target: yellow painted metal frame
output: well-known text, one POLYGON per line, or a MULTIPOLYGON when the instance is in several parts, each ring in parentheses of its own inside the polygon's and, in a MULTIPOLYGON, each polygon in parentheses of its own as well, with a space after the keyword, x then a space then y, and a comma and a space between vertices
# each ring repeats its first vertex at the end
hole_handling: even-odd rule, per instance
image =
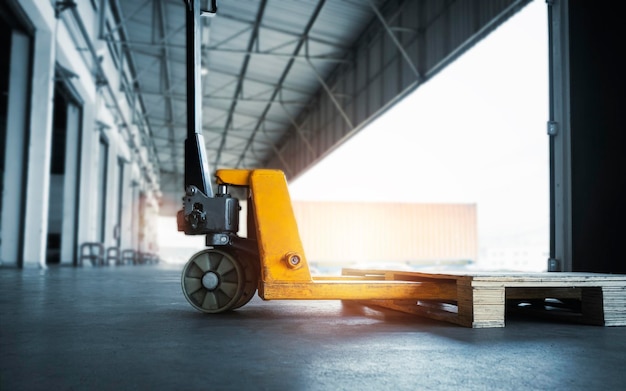
POLYGON ((252 170, 228 169, 219 169, 216 174, 218 184, 233 186, 247 187, 250 192, 249 208, 252 210, 259 250, 261 272, 258 290, 259 296, 266 300, 289 299, 325 299, 350 300, 388 299, 392 300, 409 299, 455 299, 457 295, 456 285, 452 284, 441 284, 419 281, 391 281, 363 276, 344 276, 312 277, 300 237, 284 173, 279 170, 258 169, 252 170))

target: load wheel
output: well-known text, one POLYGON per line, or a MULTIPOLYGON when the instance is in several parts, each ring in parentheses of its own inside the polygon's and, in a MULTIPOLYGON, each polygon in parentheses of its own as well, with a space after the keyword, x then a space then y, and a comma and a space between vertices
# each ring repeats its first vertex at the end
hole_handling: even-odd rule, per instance
POLYGON ((248 303, 254 296, 256 292, 258 287, 259 275, 259 265, 258 260, 250 260, 242 262, 245 276, 245 280, 243 292, 241 297, 237 303, 231 309, 236 309, 241 307, 248 303))
POLYGON ((194 254, 184 267, 181 279, 183 293, 191 305, 198 310, 207 313, 219 313, 233 309, 244 304, 239 305, 247 285, 246 270, 236 258, 227 252, 214 249, 207 249, 194 254))

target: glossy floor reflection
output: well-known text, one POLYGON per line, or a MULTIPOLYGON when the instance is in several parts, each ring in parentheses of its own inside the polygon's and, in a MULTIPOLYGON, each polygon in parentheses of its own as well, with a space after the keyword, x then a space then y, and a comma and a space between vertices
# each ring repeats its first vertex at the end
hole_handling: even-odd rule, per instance
POLYGON ((529 318, 508 319, 506 328, 488 329, 471 329, 387 310, 379 310, 337 301, 263 301, 256 297, 243 308, 229 314, 207 315, 198 312, 186 302, 180 287, 180 266, 144 265, 100 268, 0 269, 0 390, 423 390, 518 390, 522 389, 607 390, 621 389, 626 381, 626 328, 589 326, 550 322, 529 318))

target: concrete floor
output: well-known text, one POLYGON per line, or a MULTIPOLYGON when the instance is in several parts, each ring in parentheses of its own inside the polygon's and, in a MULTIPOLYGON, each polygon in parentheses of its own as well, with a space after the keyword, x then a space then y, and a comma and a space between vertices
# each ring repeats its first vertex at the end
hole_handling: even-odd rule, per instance
POLYGON ((281 301, 265 302, 255 298, 243 308, 228 314, 206 315, 196 311, 186 302, 180 287, 180 267, 160 265, 96 268, 4 269, 0 270, 0 390, 371 390, 616 390, 626 388, 626 328, 589 326, 550 322, 527 318, 508 319, 506 328, 472 329, 386 310, 379 311, 353 304, 343 304, 337 301, 281 301))

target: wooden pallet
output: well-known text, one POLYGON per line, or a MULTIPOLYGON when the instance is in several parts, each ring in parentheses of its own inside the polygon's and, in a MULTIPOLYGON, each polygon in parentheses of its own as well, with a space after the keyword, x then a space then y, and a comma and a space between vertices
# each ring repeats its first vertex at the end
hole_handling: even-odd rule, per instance
POLYGON ((455 285, 457 294, 455 300, 374 300, 360 301, 364 304, 379 306, 475 328, 504 327, 506 313, 515 311, 588 324, 608 326, 626 326, 626 275, 583 273, 444 273, 446 274, 382 270, 343 269, 342 275, 369 280, 413 281, 434 283, 448 286, 455 285))

